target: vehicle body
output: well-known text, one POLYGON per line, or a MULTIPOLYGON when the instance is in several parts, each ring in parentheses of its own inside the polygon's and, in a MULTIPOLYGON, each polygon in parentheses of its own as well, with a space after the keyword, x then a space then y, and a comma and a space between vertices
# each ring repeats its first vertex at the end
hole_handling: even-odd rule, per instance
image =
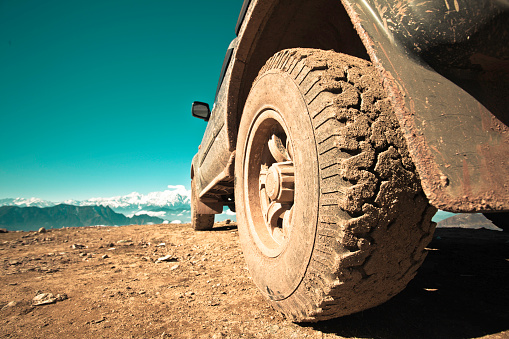
MULTIPOLYGON (((242 155, 248 165, 253 142, 250 134, 260 113, 252 114, 253 122, 241 123, 247 104, 252 102, 250 91, 263 96, 261 88, 257 90, 255 85, 266 73, 283 72, 287 78, 292 71, 286 63, 298 63, 308 57, 316 62, 329 57, 340 65, 350 62, 331 54, 316 52, 329 50, 369 61, 376 71, 406 145, 401 148, 415 166, 415 172, 429 204, 444 211, 496 213, 499 219, 505 220, 509 209, 509 98, 509 5, 503 0, 482 1, 468 0, 393 1, 387 0, 245 0, 236 29, 237 36, 230 45, 225 59, 212 112, 203 103, 193 105, 193 115, 204 118, 208 123, 199 151, 193 159, 191 168, 196 216, 222 213, 223 206, 235 207, 235 196, 252 199, 235 191, 236 182, 242 174, 239 168, 239 139, 246 145, 242 155)), ((293 162, 293 145, 289 134, 290 124, 283 114, 281 127, 288 136, 276 141, 287 140, 281 152, 270 150, 277 163, 269 164, 269 169, 292 177, 282 173, 285 162, 293 162)), ((350 313, 370 306, 354 307, 347 311, 335 311, 330 314, 320 308, 292 313, 297 306, 282 306, 283 311, 296 320, 318 320, 350 313)), ((262 187, 269 185, 263 168, 257 172, 262 187)), ((286 300, 291 293, 279 299, 267 291, 266 296, 272 300, 286 300)), ((289 215, 291 210, 282 208, 277 215, 289 215)), ((209 229, 213 220, 209 218, 201 229, 209 229)), ((358 207, 349 217, 358 218, 360 211, 358 207)), ((315 172, 325 173, 325 167, 321 165, 315 172)), ((322 193, 324 182, 316 185, 322 193)), ((323 219, 323 212, 317 212, 319 221, 323 219)), ((360 63, 361 72, 367 66, 360 63)), ((250 214, 248 207, 242 215, 250 214)))

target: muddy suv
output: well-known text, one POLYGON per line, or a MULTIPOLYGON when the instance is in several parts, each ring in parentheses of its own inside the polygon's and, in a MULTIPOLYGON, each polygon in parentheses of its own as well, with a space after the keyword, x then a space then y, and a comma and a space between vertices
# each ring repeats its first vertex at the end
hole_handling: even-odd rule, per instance
POLYGON ((509 217, 509 113, 509 25, 507 1, 449 0, 411 1, 375 0, 253 0, 244 2, 236 29, 236 36, 227 50, 212 112, 206 103, 193 102, 192 114, 209 122, 199 150, 192 162, 192 223, 196 230, 212 229, 215 214, 222 212, 225 205, 236 211, 242 249, 254 282, 275 307, 295 321, 313 321, 346 315, 378 305, 400 292, 415 275, 426 255, 425 248, 434 233, 433 216, 437 210, 492 213, 503 224, 509 217))

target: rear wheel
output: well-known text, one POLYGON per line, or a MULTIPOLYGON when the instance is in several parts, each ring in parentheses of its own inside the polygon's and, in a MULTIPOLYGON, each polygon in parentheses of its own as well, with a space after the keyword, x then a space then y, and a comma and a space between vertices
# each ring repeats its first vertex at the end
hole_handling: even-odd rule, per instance
POLYGON ((213 228, 214 220, 214 214, 200 214, 197 212, 198 196, 196 190, 195 178, 191 179, 191 222, 193 229, 198 231, 205 230, 209 230, 213 228))
POLYGON ((398 126, 374 68, 367 61, 333 52, 307 49, 293 49, 279 52, 267 62, 254 82, 246 103, 240 125, 237 144, 235 197, 241 245, 253 280, 273 305, 295 321, 316 321, 349 314, 380 304, 400 292, 413 277, 425 256, 425 246, 431 240, 434 228, 431 219, 436 210, 427 203, 398 126))

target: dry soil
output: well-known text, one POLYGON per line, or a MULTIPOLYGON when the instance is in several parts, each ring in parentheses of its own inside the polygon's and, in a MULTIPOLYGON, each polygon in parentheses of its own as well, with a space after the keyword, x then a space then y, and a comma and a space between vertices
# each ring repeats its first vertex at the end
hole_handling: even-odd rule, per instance
POLYGON ((212 231, 194 232, 188 224, 177 225, 173 224, 115 227, 91 227, 51 230, 45 233, 31 232, 0 233, 0 338, 268 338, 509 338, 508 282, 509 232, 459 229, 438 229, 429 247, 429 254, 418 275, 402 293, 379 307, 346 317, 313 324, 294 324, 275 311, 261 296, 251 281, 239 246, 236 224, 218 223, 212 231), (37 305, 36 296, 49 304, 37 305))

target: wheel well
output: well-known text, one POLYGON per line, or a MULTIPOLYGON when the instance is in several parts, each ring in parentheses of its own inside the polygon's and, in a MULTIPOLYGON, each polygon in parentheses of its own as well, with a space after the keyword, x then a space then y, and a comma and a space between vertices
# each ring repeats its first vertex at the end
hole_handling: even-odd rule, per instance
POLYGON ((250 45, 242 74, 237 99, 229 107, 229 124, 234 140, 231 140, 231 149, 235 148, 237 134, 244 105, 252 84, 260 69, 271 56, 284 49, 297 47, 308 48, 315 48, 343 53, 369 60, 367 52, 362 42, 354 28, 348 15, 340 0, 282 0, 276 3, 269 13, 266 20, 257 27, 253 28, 258 31, 250 45))

